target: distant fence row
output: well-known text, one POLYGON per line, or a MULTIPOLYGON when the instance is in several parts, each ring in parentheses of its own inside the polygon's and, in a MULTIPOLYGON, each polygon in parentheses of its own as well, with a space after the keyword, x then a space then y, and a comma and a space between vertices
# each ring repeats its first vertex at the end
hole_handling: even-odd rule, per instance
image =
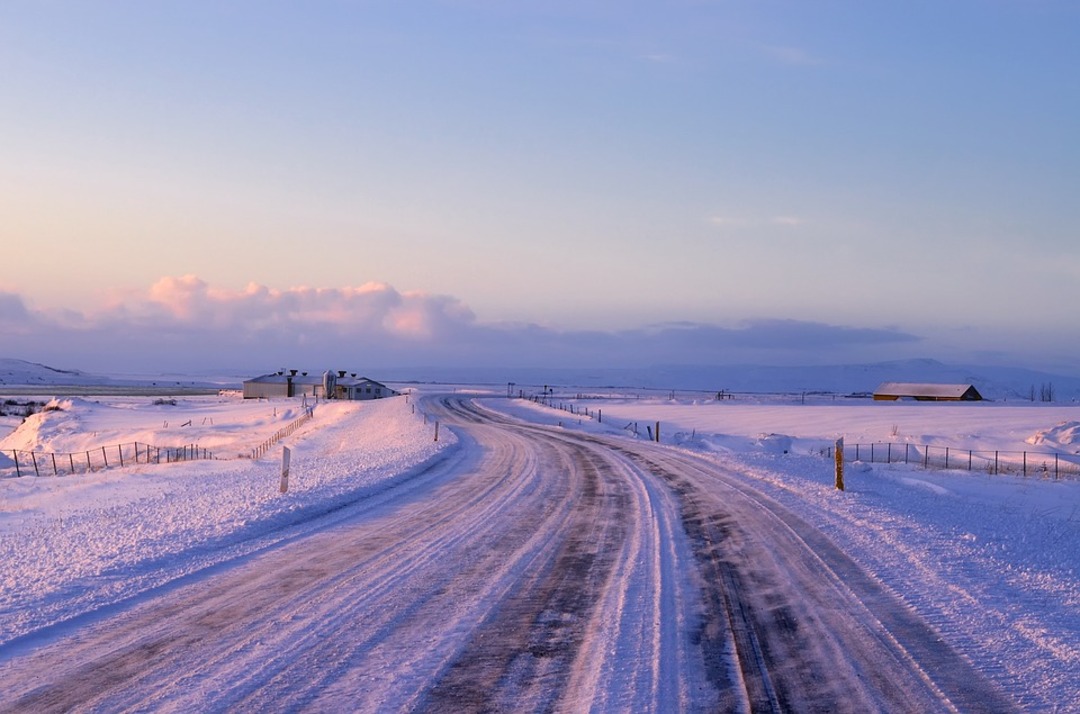
POLYGON ((313 418, 314 411, 314 407, 307 407, 302 415, 289 424, 277 431, 270 437, 251 451, 251 458, 256 459, 260 458, 275 444, 293 433, 306 422, 313 418))
MULTIPOLYGON (((888 442, 846 443, 844 449, 844 459, 848 462, 858 461, 871 463, 916 465, 928 469, 979 471, 990 475, 1007 474, 1053 479, 1080 479, 1080 455, 1054 452, 994 450, 975 450, 950 447, 888 442)), ((602 411, 554 400, 545 395, 533 395, 530 400, 556 409, 602 421, 602 411)), ((655 422, 655 433, 652 426, 645 426, 650 440, 660 441, 660 422, 655 422)), ((820 453, 832 460, 834 453, 833 446, 821 449, 820 453)), ((638 422, 630 422, 623 428, 638 434, 638 422)))
MULTIPOLYGON (((1007 474, 1057 479, 1064 478, 1075 479, 1080 477, 1080 455, 1042 452, 973 450, 960 448, 885 442, 872 443, 845 443, 844 448, 844 461, 857 461, 873 463, 918 465, 927 468, 978 471, 992 475, 1007 474)), ((822 453, 833 459, 833 447, 827 447, 822 453)))
POLYGON ((6 450, 2 453, 14 461, 13 475, 17 477, 32 475, 36 476, 51 475, 56 476, 95 472, 105 469, 142 463, 155 464, 197 460, 214 459, 213 453, 194 444, 175 447, 162 447, 136 442, 99 447, 80 452, 41 452, 17 450, 6 450))

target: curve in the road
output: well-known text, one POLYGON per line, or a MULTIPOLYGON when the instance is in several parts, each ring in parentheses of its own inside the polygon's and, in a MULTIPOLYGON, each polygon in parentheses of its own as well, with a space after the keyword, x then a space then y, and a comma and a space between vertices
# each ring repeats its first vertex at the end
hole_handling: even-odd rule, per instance
POLYGON ((708 461, 655 445, 596 437, 515 422, 460 398, 428 403, 434 415, 457 428, 464 459, 441 459, 421 474, 431 488, 404 488, 382 508, 324 527, 194 583, 167 592, 0 666, 3 711, 51 711, 161 709, 311 711, 1009 711, 1013 706, 895 598, 818 532, 708 461))

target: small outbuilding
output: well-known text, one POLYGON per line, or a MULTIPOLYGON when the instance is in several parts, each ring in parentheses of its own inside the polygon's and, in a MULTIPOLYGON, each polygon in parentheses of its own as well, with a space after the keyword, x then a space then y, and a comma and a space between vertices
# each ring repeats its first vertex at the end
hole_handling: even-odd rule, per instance
POLYGON ((873 394, 873 399, 880 401, 894 401, 904 399, 920 401, 980 401, 984 399, 973 385, 969 384, 904 383, 896 382, 887 382, 880 384, 873 394))
POLYGON ((400 393, 379 382, 365 377, 347 377, 337 377, 334 392, 334 398, 349 400, 359 400, 378 399, 400 395, 400 393))

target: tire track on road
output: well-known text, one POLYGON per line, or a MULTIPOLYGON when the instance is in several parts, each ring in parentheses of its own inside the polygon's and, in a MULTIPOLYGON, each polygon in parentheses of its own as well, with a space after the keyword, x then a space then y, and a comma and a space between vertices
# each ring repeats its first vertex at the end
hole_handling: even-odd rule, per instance
POLYGON ((428 488, 391 491, 382 507, 313 531, 187 586, 178 587, 3 664, 0 710, 28 712, 121 710, 518 711, 1008 711, 1015 709, 927 626, 824 536, 716 465, 673 449, 516 422, 493 415, 464 398, 443 398, 432 413, 460 433, 459 447, 473 457, 440 462, 428 488))
POLYGON ((551 434, 541 437, 489 423, 482 415, 454 400, 439 415, 461 424, 462 443, 483 453, 468 469, 430 480, 438 486, 428 493, 413 492, 374 513, 305 535, 202 580, 135 605, 4 665, 0 710, 28 712, 155 709, 471 710, 576 708, 588 701, 656 705, 665 682, 678 681, 678 675, 661 676, 659 661, 684 651, 669 632, 683 619, 679 594, 660 594, 679 569, 661 540, 671 534, 655 527, 656 494, 606 450, 551 434), (626 693, 612 691, 615 682, 626 686, 626 693), (639 663, 626 652, 646 653, 639 663))
POLYGON ((709 592, 710 610, 728 623, 750 712, 827 711, 834 712, 915 711, 1014 712, 1018 707, 976 671, 927 624, 827 538, 776 503, 707 461, 669 449, 628 447, 625 452, 677 491, 683 505, 683 518, 703 570, 717 587, 709 592))
MULTIPOLYGON (((676 495, 682 527, 690 540, 702 582, 703 617, 694 636, 710 681, 720 695, 718 710, 762 712, 795 711, 861 712, 870 711, 1016 711, 1018 706, 980 674, 927 623, 873 578, 824 535, 718 465, 674 448, 577 433, 572 438, 608 448, 639 467, 676 495)), ((521 426, 526 429, 552 431, 551 427, 521 426)))

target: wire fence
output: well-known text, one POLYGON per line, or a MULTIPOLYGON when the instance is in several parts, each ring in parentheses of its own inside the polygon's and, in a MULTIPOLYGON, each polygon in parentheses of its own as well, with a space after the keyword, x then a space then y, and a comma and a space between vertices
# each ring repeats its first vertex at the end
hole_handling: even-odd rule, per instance
POLYGON ((255 459, 261 458, 274 444, 292 434, 313 417, 314 411, 314 407, 307 407, 302 415, 292 422, 279 430, 252 450, 250 458, 255 459))
MULTIPOLYGON (((991 475, 1007 474, 1054 479, 1080 479, 1080 455, 1055 452, 988 450, 976 450, 948 447, 887 442, 870 443, 848 443, 844 445, 844 460, 851 462, 858 461, 872 463, 917 465, 927 469, 978 471, 991 475)), ((833 459, 833 447, 829 447, 821 452, 829 458, 833 459)))
MULTIPOLYGON (((195 444, 172 447, 165 447, 137 442, 98 447, 78 452, 58 452, 15 450, 3 450, 0 454, 11 460, 12 466, 0 467, 0 477, 47 476, 60 476, 93 473, 106 469, 119 468, 139 464, 158 464, 217 459, 214 453, 195 444)), ((274 444, 296 432, 303 424, 313 418, 314 408, 308 406, 300 417, 276 431, 273 435, 251 450, 250 458, 257 459, 264 455, 274 444)))
POLYGON ((214 454, 195 443, 176 447, 163 447, 137 442, 98 447, 80 452, 50 452, 13 450, 1 452, 15 463, 10 470, 15 477, 30 476, 55 476, 91 473, 110 468, 117 468, 135 464, 155 464, 197 460, 215 459, 214 454))

